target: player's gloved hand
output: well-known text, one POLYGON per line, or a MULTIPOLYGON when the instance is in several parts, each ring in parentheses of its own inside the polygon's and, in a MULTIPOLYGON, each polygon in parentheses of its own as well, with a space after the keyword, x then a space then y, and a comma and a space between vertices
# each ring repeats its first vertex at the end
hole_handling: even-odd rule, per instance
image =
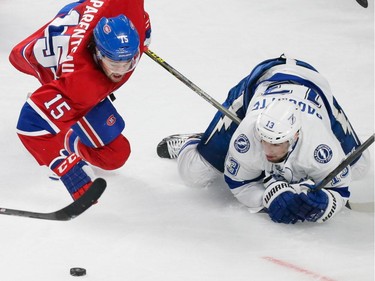
POLYGON ((58 161, 51 166, 52 170, 58 175, 70 194, 74 200, 76 200, 85 193, 86 190, 90 187, 95 176, 92 170, 85 161, 81 160, 77 155, 73 153, 66 158, 60 161, 58 161))
POLYGON ((344 205, 343 200, 340 194, 334 191, 330 191, 325 189, 316 190, 315 182, 309 180, 299 184, 301 188, 301 192, 299 195, 303 203, 301 206, 299 215, 304 218, 308 221, 321 223, 326 221, 334 216, 342 207, 344 205))
POLYGON ((149 17, 149 15, 145 10, 144 14, 145 26, 145 34, 144 47, 144 51, 147 51, 149 46, 151 43, 151 25, 149 17))
POLYGON ((302 202, 300 208, 298 215, 301 220, 306 220, 308 221, 321 223, 326 221, 332 218, 345 205, 346 201, 339 193, 333 190, 324 189, 316 190, 316 186, 313 180, 307 180, 297 184, 292 184, 293 188, 297 191, 302 202))
POLYGON ((285 181, 277 180, 271 177, 265 178, 264 185, 266 190, 263 196, 263 206, 268 209, 268 213, 272 221, 279 223, 291 224, 295 224, 300 218, 298 215, 300 207, 302 202, 295 190, 285 181))
POLYGON ((303 203, 301 207, 300 214, 303 217, 308 221, 316 222, 325 212, 328 206, 329 200, 329 193, 327 190, 321 189, 320 190, 314 191, 303 192, 299 195, 303 203))
POLYGON ((298 194, 302 192, 306 193, 308 191, 314 190, 316 186, 314 181, 310 179, 306 180, 296 184, 291 184, 291 185, 293 188, 298 194))
POLYGON ((316 221, 324 212, 327 206, 328 198, 326 194, 320 190, 314 193, 315 187, 316 189, 315 182, 310 179, 304 181, 297 184, 292 184, 292 187, 301 195, 299 195, 302 201, 299 212, 299 216, 309 221, 316 221))

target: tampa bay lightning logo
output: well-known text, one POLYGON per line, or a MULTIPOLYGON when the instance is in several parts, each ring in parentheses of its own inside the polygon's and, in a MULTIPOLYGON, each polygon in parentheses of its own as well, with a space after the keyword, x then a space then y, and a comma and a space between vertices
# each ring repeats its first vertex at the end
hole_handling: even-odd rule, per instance
POLYGON ((290 183, 294 183, 295 179, 294 180, 294 175, 292 169, 289 167, 283 167, 277 164, 273 164, 270 173, 276 179, 282 181, 287 181, 290 183))
POLYGON ((249 140, 246 135, 242 134, 238 136, 234 142, 234 146, 237 151, 241 153, 246 153, 249 149, 250 148, 250 144, 249 140))
POLYGON ((318 145, 314 151, 314 157, 316 161, 322 164, 328 163, 332 158, 333 154, 333 152, 331 148, 328 145, 324 144, 320 144, 319 147, 318 145))

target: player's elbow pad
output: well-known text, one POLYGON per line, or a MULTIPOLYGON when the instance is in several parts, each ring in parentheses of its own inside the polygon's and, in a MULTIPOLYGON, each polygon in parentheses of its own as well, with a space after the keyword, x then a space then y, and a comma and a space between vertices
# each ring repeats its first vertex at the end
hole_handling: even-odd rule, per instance
POLYGON ((250 212, 255 213, 260 211, 263 207, 262 201, 262 197, 264 193, 264 189, 261 185, 253 184, 246 184, 244 186, 232 189, 230 189, 233 194, 239 202, 248 207, 250 212))
POLYGON ((90 147, 101 147, 111 142, 119 136, 125 127, 125 123, 124 121, 108 98, 107 98, 97 105, 74 125, 72 127, 73 131, 77 134, 83 144, 90 147))

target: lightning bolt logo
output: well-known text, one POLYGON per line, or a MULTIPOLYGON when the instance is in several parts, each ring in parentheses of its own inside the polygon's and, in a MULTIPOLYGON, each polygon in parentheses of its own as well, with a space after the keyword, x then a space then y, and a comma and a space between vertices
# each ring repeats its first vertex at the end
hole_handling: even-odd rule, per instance
MULTIPOLYGON (((212 131, 205 144, 207 144, 214 135, 216 132, 220 132, 222 130, 223 126, 226 131, 232 123, 233 121, 228 117, 224 115, 224 116, 219 119, 215 127, 212 131)), ((230 111, 235 113, 239 109, 243 106, 243 91, 240 96, 234 100, 232 104, 228 109, 230 111)))
POLYGON ((334 111, 334 116, 335 116, 337 121, 340 123, 342 128, 346 135, 350 135, 354 137, 356 142, 358 145, 360 142, 357 138, 351 125, 343 112, 335 107, 333 107, 334 111))

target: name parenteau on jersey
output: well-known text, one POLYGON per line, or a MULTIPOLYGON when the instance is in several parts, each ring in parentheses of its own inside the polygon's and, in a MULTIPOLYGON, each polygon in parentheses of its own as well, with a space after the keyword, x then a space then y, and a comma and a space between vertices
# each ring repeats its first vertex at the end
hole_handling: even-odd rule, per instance
POLYGON ((73 72, 74 70, 74 63, 72 54, 76 52, 82 41, 86 33, 99 10, 98 8, 102 7, 105 1, 95 0, 90 0, 88 5, 86 5, 85 10, 80 21, 77 26, 73 31, 73 33, 71 36, 72 40, 70 42, 71 51, 69 56, 67 54, 66 61, 62 63, 62 70, 61 68, 62 73, 73 72))

